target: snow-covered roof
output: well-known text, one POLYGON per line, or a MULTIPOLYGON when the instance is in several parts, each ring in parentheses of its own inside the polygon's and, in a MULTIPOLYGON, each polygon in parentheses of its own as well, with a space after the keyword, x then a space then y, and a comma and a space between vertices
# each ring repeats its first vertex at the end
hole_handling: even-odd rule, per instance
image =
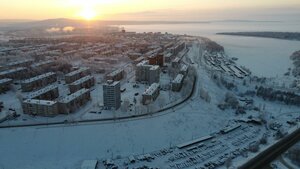
POLYGON ((84 68, 81 68, 77 70, 71 72, 65 75, 66 76, 74 76, 75 75, 83 72, 88 70, 90 69, 86 67, 82 67, 84 68))
POLYGON ((53 72, 49 72, 47 73, 33 77, 29 79, 24 80, 22 83, 31 83, 31 82, 46 78, 50 76, 55 75, 55 73, 53 72))
POLYGON ((56 101, 43 100, 33 99, 28 99, 22 102, 25 102, 23 103, 33 104, 37 104, 42 105, 49 106, 53 105, 57 103, 56 101))
POLYGON ((181 83, 184 77, 184 75, 180 74, 178 74, 174 80, 173 79, 172 83, 181 83))
POLYGON ((89 80, 95 78, 93 76, 89 75, 87 76, 86 76, 70 84, 71 85, 78 85, 89 80))
POLYGON ((50 86, 46 86, 46 87, 41 89, 37 91, 35 91, 29 94, 27 98, 34 98, 50 91, 59 87, 56 85, 48 85, 50 86))
POLYGON ((96 160, 84 160, 81 166, 81 169, 96 169, 96 168, 98 161, 96 160))
POLYGON ((72 101, 73 100, 74 100, 80 96, 88 92, 91 92, 87 89, 85 88, 81 88, 83 89, 79 90, 76 92, 68 96, 67 96, 60 101, 62 103, 68 103, 72 101))
POLYGON ((11 69, 0 72, 0 75, 6 75, 12 73, 18 72, 23 70, 27 70, 26 69, 25 67, 17 67, 19 68, 11 69))
POLYGON ((12 81, 13 80, 9 78, 5 78, 0 80, 0 85, 3 84, 7 83, 12 81))
POLYGON ((154 83, 142 94, 145 95, 153 95, 153 93, 155 93, 159 88, 159 84, 158 83, 154 83))

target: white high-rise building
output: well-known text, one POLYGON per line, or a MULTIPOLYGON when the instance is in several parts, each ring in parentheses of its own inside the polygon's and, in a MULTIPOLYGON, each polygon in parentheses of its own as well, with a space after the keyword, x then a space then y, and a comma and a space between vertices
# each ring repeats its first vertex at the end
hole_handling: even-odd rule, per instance
POLYGON ((108 109, 114 109, 116 110, 120 108, 121 102, 120 81, 114 81, 108 80, 103 86, 103 93, 104 107, 108 109))

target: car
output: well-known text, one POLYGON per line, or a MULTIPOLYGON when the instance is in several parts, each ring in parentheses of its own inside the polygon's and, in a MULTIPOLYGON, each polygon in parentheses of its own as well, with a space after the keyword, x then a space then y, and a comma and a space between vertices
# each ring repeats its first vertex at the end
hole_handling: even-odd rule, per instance
POLYGON ((136 96, 137 96, 140 94, 138 93, 133 94, 136 96))

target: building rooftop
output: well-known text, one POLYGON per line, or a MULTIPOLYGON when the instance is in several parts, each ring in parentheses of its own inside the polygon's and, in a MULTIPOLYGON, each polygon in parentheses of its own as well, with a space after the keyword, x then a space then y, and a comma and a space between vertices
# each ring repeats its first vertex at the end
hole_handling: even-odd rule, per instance
POLYGON ((30 104, 36 104, 49 106, 54 105, 58 102, 57 101, 53 101, 43 100, 32 99, 28 99, 22 102, 30 104))
POLYGON ((114 76, 118 74, 123 72, 125 70, 121 69, 117 69, 119 70, 116 70, 108 74, 107 76, 114 76))
POLYGON ((150 64, 149 63, 149 61, 148 60, 145 60, 141 61, 141 62, 136 65, 138 66, 142 66, 150 64))
POLYGON ((27 97, 29 99, 36 98, 36 97, 48 92, 57 88, 59 87, 56 85, 48 85, 50 86, 46 86, 46 87, 36 91, 30 93, 27 97))
POLYGON ((181 68, 180 71, 185 72, 188 70, 188 66, 184 64, 184 66, 183 64, 181 68))
POLYGON ((172 83, 181 83, 183 81, 184 75, 180 74, 178 74, 174 80, 173 79, 172 83))
POLYGON ((32 62, 35 60, 31 59, 27 59, 25 60, 17 61, 8 63, 7 66, 14 66, 19 64, 32 62))
POLYGON ((145 95, 153 95, 153 93, 157 91, 158 89, 159 91, 159 84, 158 83, 154 83, 142 94, 145 95))
POLYGON ((25 83, 30 83, 34 81, 40 80, 41 79, 46 78, 50 76, 57 74, 53 72, 49 72, 47 73, 33 77, 29 79, 27 79, 22 81, 23 85, 25 83))
POLYGON ((119 84, 121 82, 117 81, 108 80, 104 85, 107 86, 115 86, 119 84))
POLYGON ((85 88, 84 88, 82 89, 81 89, 74 93, 68 96, 67 96, 60 101, 62 103, 68 103, 74 100, 80 96, 86 93, 90 92, 91 91, 85 88))
POLYGON ((0 72, 0 75, 4 75, 16 72, 24 70, 26 70, 26 68, 24 67, 17 67, 19 68, 11 69, 0 72))
POLYGON ((79 69, 71 72, 65 75, 66 76, 74 76, 75 75, 83 72, 89 70, 89 68, 85 67, 83 67, 79 69))
POLYGON ((54 62, 52 60, 48 60, 46 61, 42 61, 31 65, 31 67, 37 67, 45 65, 52 63, 54 62))
POLYGON ((70 84, 71 85, 78 85, 84 82, 94 78, 93 76, 89 75, 87 76, 86 76, 78 80, 77 80, 70 84))
POLYGON ((151 65, 150 71, 151 70, 158 70, 160 67, 157 65, 151 65))
POLYGON ((5 78, 0 80, 0 84, 5 84, 3 83, 11 82, 13 80, 9 78, 5 78))

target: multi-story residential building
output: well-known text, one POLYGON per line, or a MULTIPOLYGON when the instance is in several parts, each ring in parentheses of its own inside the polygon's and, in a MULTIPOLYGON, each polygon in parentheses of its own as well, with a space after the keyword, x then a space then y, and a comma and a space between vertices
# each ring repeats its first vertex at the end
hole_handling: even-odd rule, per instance
POLYGON ((82 67, 84 68, 81 68, 77 70, 71 72, 65 75, 65 80, 67 84, 73 83, 75 81, 85 76, 90 75, 90 69, 86 67, 82 67))
POLYGON ((89 101, 91 100, 90 91, 91 90, 83 88, 72 94, 66 97, 59 101, 59 109, 60 113, 65 114, 69 114, 75 112, 80 107, 84 105, 89 101))
POLYGON ((159 87, 161 86, 157 83, 153 83, 142 95, 142 103, 145 105, 147 105, 151 103, 156 100, 156 99, 159 95, 160 91, 159 87))
POLYGON ((45 70, 49 68, 54 65, 55 65, 55 62, 51 60, 45 60, 47 61, 43 61, 36 63, 32 64, 31 67, 33 69, 44 69, 45 70))
POLYGON ((10 68, 17 67, 24 67, 28 66, 32 64, 34 60, 32 59, 27 59, 25 60, 17 61, 8 63, 6 66, 10 68))
POLYGON ((50 86, 46 86, 46 87, 39 90, 35 91, 31 93, 24 98, 29 99, 46 100, 53 100, 59 97, 59 95, 58 86, 56 85, 48 85, 50 86))
POLYGON ((4 78, 6 79, 1 79, 0 82, 0 93, 7 91, 10 89, 10 86, 13 80, 8 78, 4 78))
POLYGON ((145 60, 136 65, 136 71, 135 78, 136 76, 136 81, 141 82, 147 82, 148 84, 157 83, 159 82, 160 78, 160 70, 159 66, 155 65, 148 65, 149 61, 145 60))
POLYGON ((181 90, 183 84, 184 76, 183 74, 178 74, 174 80, 172 82, 172 91, 176 91, 177 92, 181 90))
POLYGON ((57 78, 56 73, 53 72, 49 72, 35 77, 33 77, 29 79, 23 80, 21 83, 21 88, 23 92, 33 91, 33 90, 41 88, 57 81, 57 78))
POLYGON ((4 78, 17 79, 22 79, 28 76, 25 74, 27 73, 27 69, 24 67, 19 67, 17 68, 11 69, 0 72, 0 79, 4 78))
POLYGON ((124 70, 123 69, 119 69, 117 70, 116 70, 106 75, 106 80, 120 81, 121 80, 124 78, 124 70))
POLYGON ((180 69, 179 73, 184 75, 185 76, 187 74, 189 66, 188 68, 188 65, 183 64, 180 69))
POLYGON ((53 116, 59 114, 58 105, 57 101, 40 100, 34 99, 26 99, 28 100, 24 100, 22 104, 23 112, 26 114, 36 115, 47 116, 53 116))
POLYGON ((109 80, 108 82, 103 85, 103 93, 104 107, 107 109, 114 109, 116 110, 120 108, 121 102, 120 81, 113 81, 109 80))
POLYGON ((86 76, 70 84, 69 87, 70 92, 73 93, 83 88, 89 89, 90 88, 95 85, 95 78, 93 76, 89 75, 87 76, 86 76))

